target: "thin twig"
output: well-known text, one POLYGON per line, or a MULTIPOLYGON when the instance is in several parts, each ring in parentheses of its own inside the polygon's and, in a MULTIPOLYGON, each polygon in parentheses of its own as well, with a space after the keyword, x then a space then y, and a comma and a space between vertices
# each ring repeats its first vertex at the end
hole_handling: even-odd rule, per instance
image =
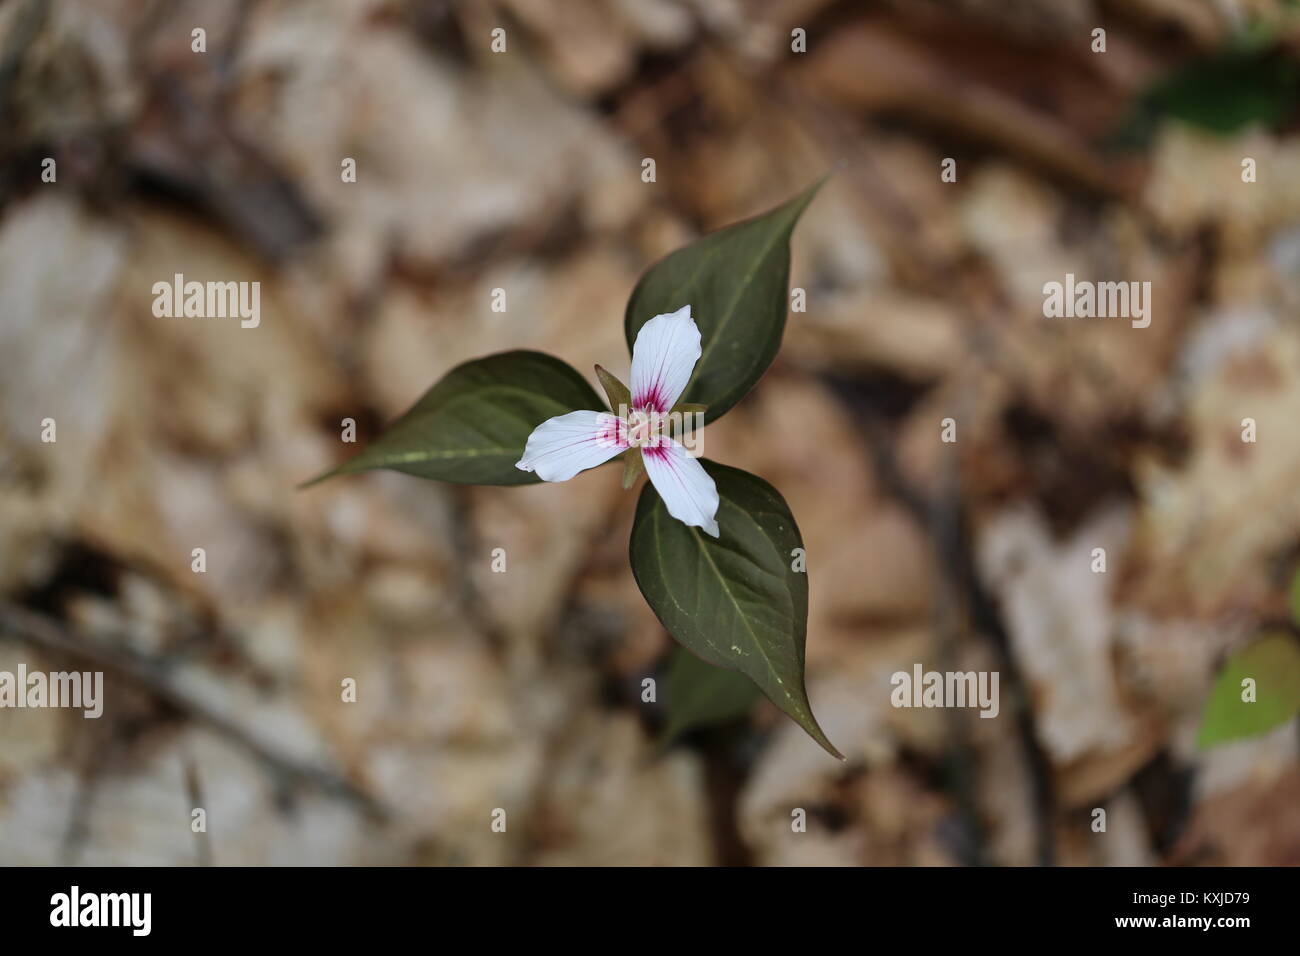
MULTIPOLYGON (((972 749, 964 712, 955 708, 945 709, 950 742, 947 761, 964 827, 963 837, 969 840, 968 849, 971 865, 982 866, 988 864, 985 829, 981 822, 975 785, 977 759, 972 749)), ((941 555, 958 553, 962 545, 962 497, 959 455, 956 446, 947 446, 940 462, 937 493, 930 503, 928 526, 934 553, 941 555)), ((938 566, 934 620, 935 645, 939 668, 943 672, 958 672, 958 650, 959 632, 967 618, 963 583, 955 573, 951 562, 939 561, 938 566)), ((968 389, 959 389, 954 414, 956 420, 964 420, 970 404, 968 389)))
POLYGON ((916 521, 924 527, 933 529, 933 517, 941 507, 945 513, 944 532, 933 536, 941 572, 967 611, 973 632, 985 636, 992 644, 1009 698, 1021 752, 1029 770, 1031 800, 1034 810, 1038 864, 1048 866, 1054 862, 1055 850, 1053 829, 1056 803, 1051 763, 1039 741, 1025 680, 1017 662, 1000 611, 978 576, 969 539, 967 511, 959 494, 950 494, 942 505, 917 491, 902 473, 893 450, 893 438, 878 412, 867 402, 858 401, 842 386, 832 390, 853 407, 855 417, 862 423, 864 441, 871 455, 875 473, 888 493, 906 507, 916 521))
POLYGON ((194 809, 202 808, 204 812, 204 825, 202 829, 195 831, 198 866, 209 867, 213 865, 213 856, 210 837, 207 830, 207 814, 197 765, 191 753, 185 753, 184 764, 185 786, 190 805, 191 828, 193 828, 192 817, 194 809))
POLYGON ((119 742, 111 737, 102 745, 92 745, 84 755, 84 761, 78 774, 77 787, 72 800, 60 853, 61 866, 72 866, 76 864, 90 835, 90 816, 103 769, 109 764, 119 742))
POLYGON ((374 798, 331 770, 303 762, 281 753, 253 736, 232 720, 175 686, 164 667, 149 657, 79 635, 75 639, 64 633, 54 620, 9 602, 0 602, 0 637, 8 634, 32 646, 85 661, 122 678, 166 705, 214 731, 253 756, 277 779, 308 786, 328 796, 354 804, 373 820, 381 823, 389 818, 388 810, 374 798))

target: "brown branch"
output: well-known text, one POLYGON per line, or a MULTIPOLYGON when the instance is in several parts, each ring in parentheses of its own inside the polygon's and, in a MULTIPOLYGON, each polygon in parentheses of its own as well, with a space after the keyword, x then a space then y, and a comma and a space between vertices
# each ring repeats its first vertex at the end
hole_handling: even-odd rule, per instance
POLYGON ((988 638, 997 656, 1000 672, 1004 675, 1020 749, 1029 770, 1031 801, 1034 807, 1038 865, 1052 865, 1055 859, 1054 821, 1056 802, 1051 763, 1039 740, 1025 680, 1017 662, 1000 611, 978 575, 969 537, 967 509, 958 488, 949 483, 934 497, 917 491, 902 472, 893 450, 893 436, 878 412, 854 390, 852 383, 830 382, 833 392, 852 408, 855 418, 863 424, 863 437, 876 473, 887 493, 903 504, 915 520, 930 533, 940 568, 943 590, 954 597, 954 603, 965 608, 973 631, 988 638))
POLYGON ((0 603, 0 637, 8 634, 34 647, 84 661, 104 671, 113 673, 178 712, 207 727, 256 758, 273 777, 280 781, 310 787, 330 797, 354 804, 374 822, 385 822, 389 816, 388 810, 373 797, 331 770, 298 760, 257 739, 232 719, 194 698, 176 686, 168 675, 168 669, 152 658, 81 635, 69 636, 51 619, 6 601, 0 603))

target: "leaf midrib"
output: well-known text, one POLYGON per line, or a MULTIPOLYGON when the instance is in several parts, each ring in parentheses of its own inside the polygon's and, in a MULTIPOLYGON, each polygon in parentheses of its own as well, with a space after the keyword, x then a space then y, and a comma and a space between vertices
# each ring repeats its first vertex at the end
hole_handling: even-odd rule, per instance
MULTIPOLYGON (((697 380, 722 331, 737 311, 741 296, 751 284, 758 271, 758 264, 764 261, 780 240, 788 241, 794 223, 803 212, 812 197, 808 197, 795 212, 790 221, 775 231, 773 240, 763 247, 756 259, 756 264, 751 267, 740 282, 727 308, 719 319, 702 351, 690 378, 681 394, 685 396, 697 380)), ((704 252, 688 279, 674 287, 668 303, 675 302, 697 279, 705 264, 716 256, 719 245, 715 245, 704 252)))
MULTIPOLYGON (((688 534, 699 549, 701 554, 708 563, 738 615, 754 646, 772 674, 776 675, 776 668, 750 624, 749 620, 728 584, 725 577, 710 556, 698 532, 693 528, 687 528, 688 534)), ((654 521, 656 553, 662 580, 667 581, 668 577, 663 564, 663 553, 660 543, 659 529, 662 516, 666 512, 661 502, 656 504, 654 521)), ((788 689, 783 681, 778 681, 784 697, 802 714, 802 709, 791 697, 788 689)), ((669 595, 676 607, 689 618, 690 616, 669 590, 669 595)), ((760 526, 759 532, 767 539, 760 526)))
MULTIPOLYGON (((488 386, 477 392, 466 392, 452 397, 428 409, 420 410, 420 414, 411 417, 405 424, 413 424, 426 415, 430 416, 442 413, 459 404, 481 400, 485 393, 496 392, 518 393, 535 400, 540 404, 548 404, 561 409, 567 408, 567 404, 535 391, 503 382, 488 386)), ((386 463, 415 463, 426 461, 478 458, 492 455, 507 456, 518 453, 522 454, 522 449, 498 446, 476 448, 416 451, 383 455, 379 460, 386 463)), ((529 425, 529 421, 513 409, 497 406, 494 411, 529 425)), ((377 466, 368 464, 366 470, 377 466)), ((583 409, 569 409, 574 411, 583 409)))
MULTIPOLYGON (((745 275, 731 299, 730 303, 715 327, 709 341, 705 346, 688 387, 692 384, 700 368, 704 363, 721 337, 721 333, 736 311, 742 294, 749 287, 758 271, 758 265, 754 264, 745 275)), ((788 227, 784 226, 774 234, 778 237, 763 248, 756 260, 757 264, 763 262, 781 238, 788 239, 789 231, 788 227)))

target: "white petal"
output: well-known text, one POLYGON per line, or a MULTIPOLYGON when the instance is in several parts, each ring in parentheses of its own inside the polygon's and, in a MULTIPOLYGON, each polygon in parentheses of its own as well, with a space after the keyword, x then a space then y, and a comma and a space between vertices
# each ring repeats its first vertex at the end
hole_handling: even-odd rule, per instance
POLYGON ((720 537, 716 516, 719 505, 719 498, 714 481, 696 458, 690 456, 681 444, 670 439, 663 439, 657 447, 644 447, 642 452, 647 475, 662 499, 670 515, 690 526, 698 526, 715 538, 720 537))
POLYGON ((582 471, 604 463, 627 447, 620 435, 620 419, 611 413, 592 411, 576 411, 547 420, 536 427, 529 437, 522 457, 515 467, 525 471, 534 472, 545 481, 566 481, 582 471))
POLYGON ((649 407, 666 414, 676 404, 687 384, 693 370, 701 355, 701 335, 688 305, 673 313, 657 315, 646 322, 639 331, 633 347, 631 375, 631 388, 633 408, 649 407))

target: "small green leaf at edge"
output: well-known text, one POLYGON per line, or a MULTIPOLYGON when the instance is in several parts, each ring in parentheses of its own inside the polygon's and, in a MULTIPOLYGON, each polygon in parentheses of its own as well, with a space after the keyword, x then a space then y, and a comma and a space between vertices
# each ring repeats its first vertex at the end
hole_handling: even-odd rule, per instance
POLYGON ((1300 711, 1300 644, 1291 635, 1279 632, 1266 635, 1230 657, 1219 674, 1210 693, 1198 738, 1198 746, 1204 748, 1264 733, 1295 717, 1300 711), (1241 681, 1248 676, 1256 681, 1256 700, 1252 702, 1241 701, 1241 681))
POLYGON ((761 215, 711 233, 661 259, 646 271, 633 291, 625 313, 625 335, 630 352, 641 326, 654 317, 690 304, 693 317, 701 332, 702 355, 680 400, 709 406, 705 423, 716 420, 743 398, 765 373, 779 350, 788 312, 789 240, 797 221, 828 177, 823 177, 794 198, 761 215))
POLYGON ((716 484, 721 499, 717 517, 721 536, 717 540, 671 517, 653 486, 646 483, 639 498, 629 549, 634 578, 651 608, 675 640, 710 664, 740 671, 830 754, 844 760, 819 727, 807 697, 804 668, 808 597, 807 573, 792 570, 790 554, 803 543, 787 504, 771 485, 748 472, 699 459, 716 484))
POLYGON ((622 407, 630 412, 631 406, 631 397, 629 388, 620 380, 597 363, 595 370, 599 381, 607 396, 610 410, 617 415, 622 407))
POLYGON ((1300 568, 1297 569, 1293 576, 1288 593, 1288 608, 1292 624, 1300 627, 1300 568))
POLYGON ((621 481, 623 490, 629 490, 644 471, 644 459, 640 448, 629 448, 623 455, 625 465, 621 481))
POLYGON ((670 414, 678 414, 683 416, 707 413, 708 406, 700 404, 680 402, 670 410, 670 414))
POLYGON ((586 379, 563 361, 541 352, 519 350, 494 354, 458 365, 433 386, 408 410, 351 460, 299 486, 307 487, 337 475, 387 468, 420 477, 456 483, 484 485, 522 485, 541 481, 534 473, 522 471, 515 466, 533 429, 547 419, 576 410, 599 410, 602 402, 586 379))
POLYGON ((667 720, 660 741, 666 746, 684 734, 694 729, 718 725, 743 718, 762 694, 754 682, 740 672, 711 665, 681 646, 676 646, 671 654, 665 679, 667 720))

